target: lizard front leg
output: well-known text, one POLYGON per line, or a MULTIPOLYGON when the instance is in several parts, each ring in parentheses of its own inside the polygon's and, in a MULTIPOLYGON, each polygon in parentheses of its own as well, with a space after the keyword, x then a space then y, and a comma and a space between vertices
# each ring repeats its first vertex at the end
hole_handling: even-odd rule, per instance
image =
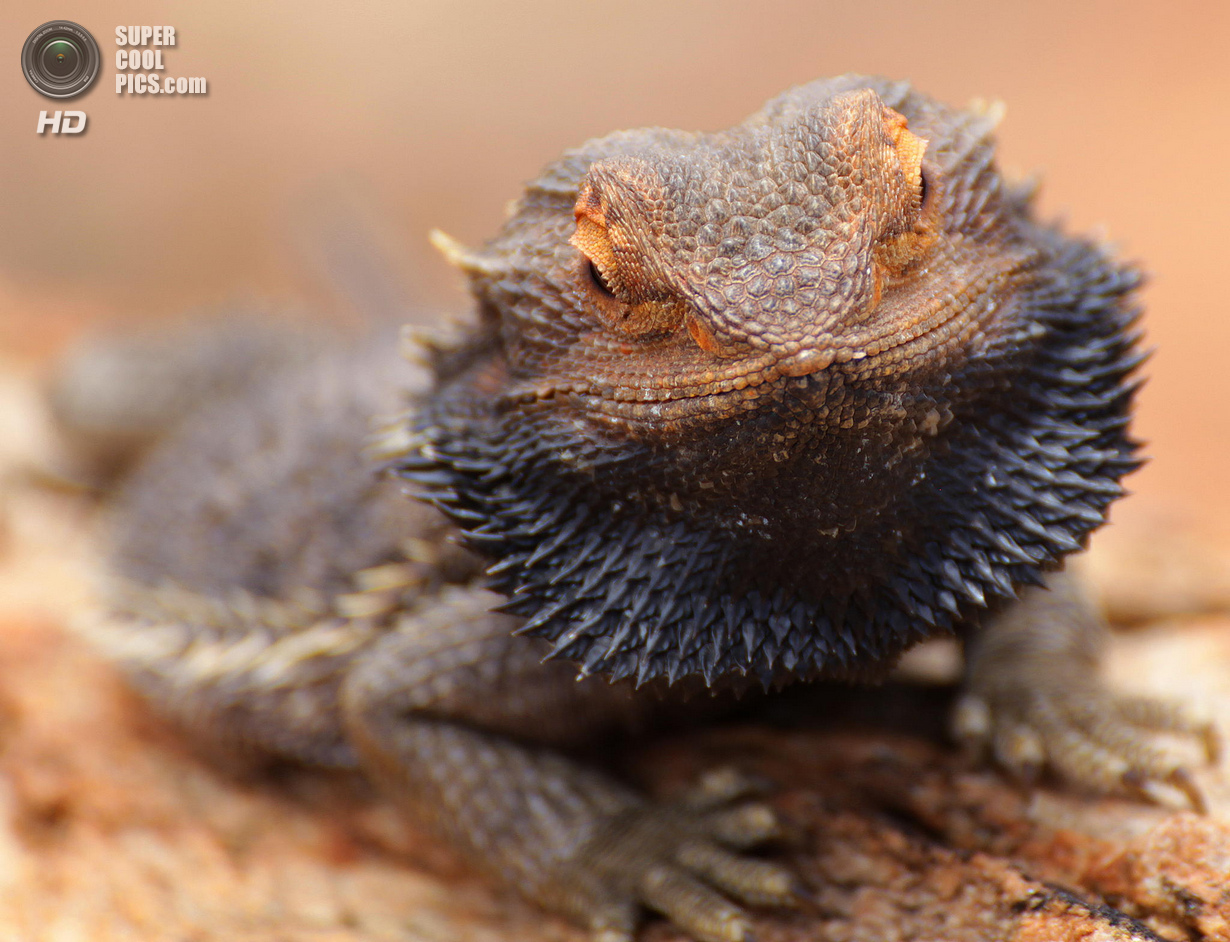
POLYGON ((533 642, 512 637, 518 621, 488 612, 500 599, 472 587, 482 563, 446 541, 447 523, 433 508, 405 501, 394 482, 378 477, 360 455, 368 422, 392 389, 377 351, 329 358, 261 384, 248 399, 207 407, 156 448, 126 484, 114 524, 114 613, 93 632, 157 708, 223 754, 276 755, 316 764, 366 767, 417 819, 431 821, 479 864, 533 898, 570 914, 616 940, 630 933, 641 902, 663 911, 700 939, 741 939, 745 918, 718 890, 750 903, 783 899, 791 882, 779 867, 734 857, 713 842, 750 843, 774 830, 763 807, 731 812, 721 799, 735 797, 731 781, 713 788, 695 807, 658 807, 555 750, 585 742, 654 706, 654 699, 596 680, 576 683, 574 667, 542 664, 533 642))
POLYGON ((1074 783, 1105 793, 1128 793, 1155 800, 1163 796, 1159 786, 1177 788, 1198 811, 1205 805, 1185 765, 1183 755, 1165 743, 1165 736, 1193 737, 1202 742, 1210 762, 1216 759, 1217 739, 1210 724, 1195 721, 1176 705, 1150 698, 1114 694, 1097 677, 1108 628, 1073 576, 1062 572, 1050 576, 1045 586, 1024 589, 1018 602, 968 639, 966 646, 967 691, 957 706, 954 723, 958 737, 977 749, 990 748, 999 762, 1028 782, 1047 766, 1074 783))
POLYGON ((735 803, 742 795, 737 777, 716 776, 688 803, 656 806, 614 780, 565 756, 559 749, 597 739, 619 725, 635 724, 646 711, 645 698, 599 678, 577 679, 572 665, 543 661, 537 643, 511 635, 517 620, 488 611, 497 598, 481 590, 456 591, 420 615, 406 617, 358 659, 340 691, 344 722, 363 765, 416 820, 430 821, 477 864, 526 896, 583 922, 602 940, 630 939, 642 905, 661 911, 698 939, 731 941, 747 937, 746 917, 728 897, 750 904, 789 903, 792 898, 793 877, 778 865, 737 856, 726 848, 744 848, 774 834, 777 825, 764 806, 735 803))

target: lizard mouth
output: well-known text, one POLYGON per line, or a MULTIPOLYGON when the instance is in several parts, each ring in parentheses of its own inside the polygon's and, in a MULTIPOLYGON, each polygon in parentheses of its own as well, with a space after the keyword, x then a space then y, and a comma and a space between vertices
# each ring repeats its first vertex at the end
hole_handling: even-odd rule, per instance
POLYGON ((512 384, 500 399, 507 404, 528 404, 566 397, 576 397, 611 403, 641 404, 677 402, 683 400, 695 400, 739 394, 749 399, 757 398, 759 387, 772 383, 782 375, 771 367, 771 360, 751 371, 729 376, 719 377, 710 372, 678 377, 671 386, 663 386, 647 375, 643 384, 629 381, 623 377, 600 378, 596 380, 570 380, 562 378, 546 378, 512 384))
POLYGON ((510 380, 499 399, 507 405, 524 405, 571 396, 611 404, 664 404, 703 400, 728 399, 747 404, 791 385, 836 367, 861 361, 862 373, 880 358, 919 366, 927 362, 943 362, 954 368, 973 354, 966 348, 972 326, 981 326, 987 312, 959 311, 949 318, 939 319, 913 334, 886 342, 878 338, 873 344, 849 343, 810 346, 794 343, 784 349, 750 350, 743 355, 723 360, 679 345, 631 351, 625 344, 611 343, 600 337, 582 336, 574 348, 585 352, 583 356, 562 357, 546 375, 510 380))
POLYGON ((632 404, 665 403, 733 396, 750 402, 784 379, 809 375, 827 368, 837 360, 856 357, 837 357, 831 349, 805 349, 800 351, 752 350, 740 356, 719 360, 699 350, 668 342, 637 350, 634 357, 627 344, 610 341, 599 335, 581 337, 573 349, 583 351, 583 357, 565 357, 546 375, 511 381, 500 399, 507 404, 526 404, 565 397, 579 397, 610 403, 632 404))

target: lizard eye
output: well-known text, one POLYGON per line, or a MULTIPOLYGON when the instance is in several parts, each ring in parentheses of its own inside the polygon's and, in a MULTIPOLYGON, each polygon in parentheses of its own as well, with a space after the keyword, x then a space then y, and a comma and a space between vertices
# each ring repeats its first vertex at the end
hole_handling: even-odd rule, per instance
POLYGON ((615 299, 615 294, 596 264, 591 260, 587 260, 586 268, 590 278, 597 290, 608 298, 615 299))
POLYGON ((611 220, 607 218, 610 210, 594 186, 586 186, 581 190, 575 211, 576 228, 570 240, 583 256, 582 274, 599 294, 609 300, 627 301, 618 250, 610 230, 611 220))
POLYGON ((930 187, 923 159, 929 141, 916 135, 908 129, 906 117, 890 109, 886 109, 885 128, 894 147, 901 171, 907 183, 918 196, 917 207, 921 210, 926 204, 930 187))
POLYGON ((681 324, 685 306, 660 284, 638 241, 636 225, 644 223, 643 213, 638 210, 637 190, 608 166, 605 177, 600 166, 591 169, 590 177, 580 187, 574 210, 576 226, 570 242, 581 253, 575 275, 588 293, 588 302, 593 314, 619 336, 651 340, 672 334, 681 324))

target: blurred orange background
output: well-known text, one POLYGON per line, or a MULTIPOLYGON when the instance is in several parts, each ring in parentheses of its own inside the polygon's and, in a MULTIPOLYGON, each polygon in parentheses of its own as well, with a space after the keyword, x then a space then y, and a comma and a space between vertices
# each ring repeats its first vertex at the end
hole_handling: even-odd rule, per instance
POLYGON ((1147 294, 1149 342, 1157 347, 1136 424, 1153 460, 1130 484, 1138 492, 1230 526, 1227 469, 1230 457, 1230 331, 1222 287, 1230 266, 1230 186, 1230 3, 1057 2, 1001 4, 970 2, 716 3, 444 2, 345 4, 317 1, 181 3, 143 1, 6 2, 0 16, 0 156, 0 356, 47 358, 84 325, 177 314, 191 307, 254 298, 305 306, 332 302, 294 248, 298 207, 337 186, 374 208, 419 296, 429 303, 464 304, 447 269, 426 247, 426 232, 435 225, 468 242, 479 242, 499 224, 505 203, 559 150, 615 128, 648 125, 709 129, 731 124, 789 85, 846 70, 902 77, 947 102, 1002 99, 1001 164, 1011 172, 1043 175, 1042 210, 1075 230, 1103 232, 1152 274, 1147 294), (92 30, 104 55, 100 79, 88 94, 65 105, 42 98, 26 84, 18 64, 23 41, 36 25, 63 17, 92 30), (164 51, 165 75, 206 77, 205 98, 116 95, 114 28, 127 24, 174 25, 179 43, 164 51), (86 110, 89 129, 77 138, 35 134, 40 109, 86 110))

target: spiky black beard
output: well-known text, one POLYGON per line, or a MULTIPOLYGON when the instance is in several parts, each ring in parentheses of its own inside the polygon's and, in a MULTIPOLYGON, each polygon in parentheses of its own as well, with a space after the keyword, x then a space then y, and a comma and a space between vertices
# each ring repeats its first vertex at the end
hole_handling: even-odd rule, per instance
POLYGON ((1135 272, 1111 266, 1094 247, 1050 234, 1053 264, 1030 292, 1027 326, 1001 358, 1001 392, 958 415, 944 439, 896 501, 854 529, 773 537, 688 516, 662 503, 604 497, 594 481, 638 480, 654 457, 642 450, 587 444, 525 414, 503 415, 490 403, 445 387, 411 419, 416 446, 392 467, 460 526, 468 545, 494 559, 489 584, 510 598, 502 609, 528 619, 518 633, 548 639, 555 657, 575 661, 581 673, 671 683, 699 675, 708 686, 777 685, 794 678, 878 676, 908 647, 927 636, 950 632, 1012 599, 1020 585, 1036 584, 1104 522, 1108 505, 1123 492, 1118 480, 1138 465, 1126 429, 1134 386, 1127 378, 1142 360, 1131 326, 1139 314, 1124 298, 1140 281, 1135 272), (568 451, 567 471, 557 456, 568 451))

